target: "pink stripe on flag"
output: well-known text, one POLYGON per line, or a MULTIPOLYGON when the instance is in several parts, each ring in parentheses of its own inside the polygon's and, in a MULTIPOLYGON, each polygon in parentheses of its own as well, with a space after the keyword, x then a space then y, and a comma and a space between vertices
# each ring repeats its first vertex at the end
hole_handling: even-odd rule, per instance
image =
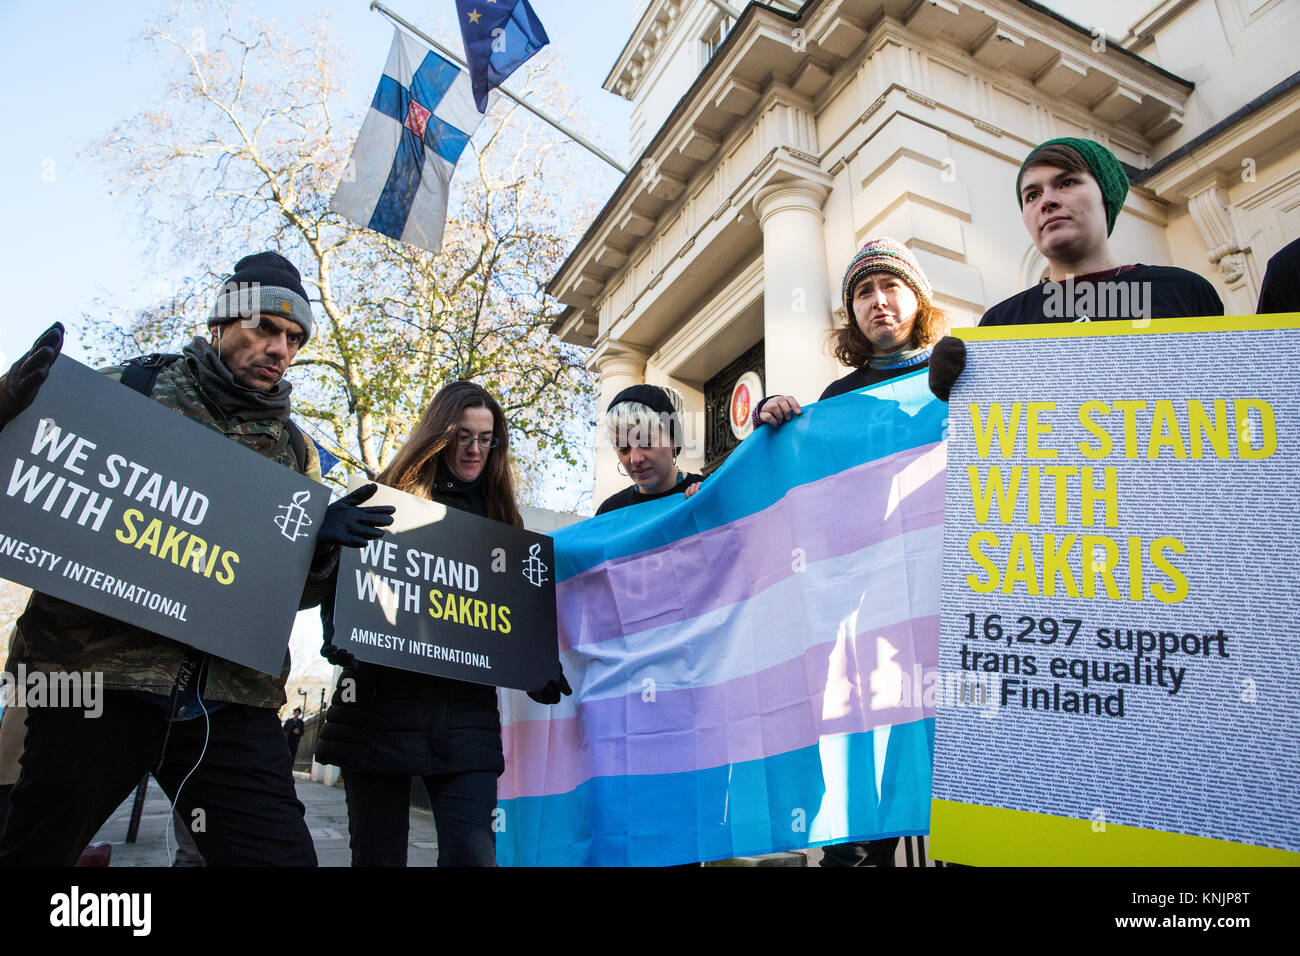
POLYGON ((933 457, 933 468, 921 460, 940 446, 931 444, 900 452, 797 487, 767 509, 668 545, 601 564, 556 585, 560 650, 564 650, 686 620, 747 599, 795 573, 794 554, 800 549, 804 565, 849 553, 914 530, 942 524, 945 486, 944 457, 933 457), (899 475, 916 462, 923 473, 914 475, 915 487, 898 489, 899 475))
POLYGON ((927 616, 875 628, 846 642, 833 641, 810 648, 800 656, 755 673, 710 686, 659 692, 645 701, 639 687, 628 695, 582 703, 578 717, 525 721, 502 727, 507 769, 498 782, 498 799, 569 792, 585 781, 596 777, 686 772, 774 756, 815 744, 822 737, 860 732, 935 716, 939 616, 927 616))

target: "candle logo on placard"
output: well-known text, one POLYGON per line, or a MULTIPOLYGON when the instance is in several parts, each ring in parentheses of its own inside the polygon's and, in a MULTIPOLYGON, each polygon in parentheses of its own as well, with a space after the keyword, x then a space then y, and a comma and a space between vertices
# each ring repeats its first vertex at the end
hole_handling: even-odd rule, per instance
POLYGON ((309 491, 304 490, 293 494, 292 504, 278 506, 276 510, 285 512, 274 519, 283 536, 292 541, 296 541, 300 537, 307 537, 308 533, 301 529, 312 526, 312 520, 303 507, 310 499, 311 495, 309 491))
POLYGON ((535 543, 529 547, 529 556, 524 562, 523 574, 533 586, 538 587, 547 580, 546 573, 550 568, 540 559, 540 544, 535 543))

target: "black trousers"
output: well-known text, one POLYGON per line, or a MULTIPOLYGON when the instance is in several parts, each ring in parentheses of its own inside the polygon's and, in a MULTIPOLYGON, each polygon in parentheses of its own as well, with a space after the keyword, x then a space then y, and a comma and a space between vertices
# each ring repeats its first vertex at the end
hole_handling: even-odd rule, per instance
MULTIPOLYGON (((438 837, 438 867, 495 866, 495 837, 493 819, 497 796, 497 774, 493 771, 423 776, 423 780, 430 798, 438 837)), ((411 775, 363 773, 344 769, 343 773, 348 807, 352 866, 405 867, 407 863, 411 775)))
POLYGON ((0 866, 71 866, 98 830, 149 771, 172 800, 209 866, 316 866, 316 853, 304 819, 305 809, 295 793, 289 756, 278 716, 274 710, 226 703, 208 717, 173 723, 170 732, 161 710, 137 693, 105 692, 102 715, 90 719, 79 709, 29 708, 21 774, 9 795, 9 814, 0 843, 0 866))
POLYGON ((849 867, 866 866, 895 867, 894 857, 900 838, 892 837, 878 840, 830 845, 824 847, 820 867, 849 867))

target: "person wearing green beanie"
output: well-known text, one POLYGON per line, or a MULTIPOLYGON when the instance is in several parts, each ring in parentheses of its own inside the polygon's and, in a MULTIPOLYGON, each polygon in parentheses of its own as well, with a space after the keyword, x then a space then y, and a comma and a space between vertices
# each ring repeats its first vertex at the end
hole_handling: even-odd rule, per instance
POLYGON ((1017 201, 1023 212, 1025 202, 1022 187, 1025 171, 1032 165, 1056 166, 1063 161, 1076 168, 1067 171, 1078 171, 1077 162, 1081 160, 1096 182, 1101 193, 1106 217, 1106 235, 1110 236, 1129 189, 1129 181, 1119 161, 1111 151, 1095 141, 1073 137, 1061 137, 1043 142, 1028 155, 1017 173, 1017 201), (1067 147, 1054 150, 1050 147, 1067 147))
MULTIPOLYGON (((1017 173, 1016 185, 1022 220, 1034 246, 1047 261, 1047 276, 1034 286, 991 307, 984 313, 979 326, 1210 316, 1224 314, 1224 306, 1213 286, 1198 274, 1177 267, 1121 263, 1111 252, 1109 241, 1129 188, 1128 178, 1115 155, 1102 144, 1086 139, 1067 137, 1048 140, 1031 150, 1017 173)), ((951 336, 936 342, 930 361, 930 386, 935 395, 945 401, 965 365, 965 344, 951 336)))

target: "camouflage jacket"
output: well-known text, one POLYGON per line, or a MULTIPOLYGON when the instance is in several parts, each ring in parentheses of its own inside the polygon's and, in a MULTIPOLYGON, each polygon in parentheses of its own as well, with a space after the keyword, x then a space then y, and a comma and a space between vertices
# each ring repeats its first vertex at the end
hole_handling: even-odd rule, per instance
MULTIPOLYGON (((170 694, 189 648, 176 641, 40 593, 34 593, 23 615, 17 621, 11 643, 8 670, 23 662, 29 671, 102 672, 105 689, 170 694)), ((191 362, 183 356, 161 370, 149 395, 153 400, 295 471, 299 469, 285 424, 274 418, 251 418, 224 414, 204 392, 191 362)), ((203 696, 205 700, 233 702, 257 707, 280 708, 286 702, 285 685, 291 665, 287 649, 281 674, 276 677, 212 656, 203 696)), ((314 566, 305 586, 300 607, 316 605, 336 562, 332 557, 314 566)), ((308 440, 306 476, 321 481, 320 462, 314 446, 308 440)), ((121 366, 101 370, 120 381, 121 366)))

